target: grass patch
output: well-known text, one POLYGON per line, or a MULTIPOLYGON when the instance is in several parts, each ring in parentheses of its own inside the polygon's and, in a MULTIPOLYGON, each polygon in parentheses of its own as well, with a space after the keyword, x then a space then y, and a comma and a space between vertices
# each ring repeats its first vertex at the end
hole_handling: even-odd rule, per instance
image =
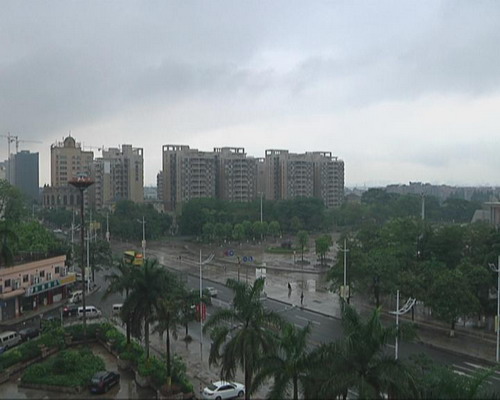
POLYGON ((69 387, 87 386, 94 374, 105 369, 104 361, 99 357, 95 355, 87 348, 79 350, 64 350, 42 363, 33 365, 26 369, 21 379, 23 383, 40 384, 69 387))

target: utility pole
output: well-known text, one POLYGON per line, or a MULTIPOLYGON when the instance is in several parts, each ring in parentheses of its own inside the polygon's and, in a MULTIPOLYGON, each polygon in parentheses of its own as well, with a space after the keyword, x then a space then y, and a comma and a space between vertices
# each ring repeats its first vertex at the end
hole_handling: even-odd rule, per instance
POLYGON ((346 239, 344 239, 344 249, 339 250, 344 253, 343 256, 343 264, 344 268, 343 275, 343 285, 341 288, 340 295, 349 305, 350 298, 349 287, 347 284, 347 252, 350 252, 349 251, 346 246, 346 239))
POLYGON ((496 362, 498 363, 500 359, 500 331, 499 327, 500 313, 500 256, 498 256, 498 265, 496 268, 494 264, 489 264, 492 271, 497 272, 497 314, 495 320, 496 342, 496 362))
POLYGON ((199 255, 199 293, 200 297, 199 306, 200 328, 200 356, 201 362, 203 359, 202 347, 203 345, 203 315, 202 311, 203 307, 202 296, 202 266, 207 264, 212 261, 215 255, 214 254, 210 254, 206 260, 202 261, 202 252, 200 248, 199 255))
POLYGON ((399 331, 399 316, 405 314, 410 311, 413 307, 417 299, 413 298, 409 298, 405 304, 400 310, 399 306, 400 298, 400 292, 398 288, 397 292, 396 309, 396 311, 391 311, 390 313, 394 315, 396 315, 396 328, 395 351, 395 360, 399 359, 398 358, 399 331))

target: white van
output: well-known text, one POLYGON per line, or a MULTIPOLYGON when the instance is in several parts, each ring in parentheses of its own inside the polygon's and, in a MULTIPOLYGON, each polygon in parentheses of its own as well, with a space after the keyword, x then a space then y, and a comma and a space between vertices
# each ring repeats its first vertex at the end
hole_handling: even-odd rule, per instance
POLYGON ((0 333, 0 347, 2 347, 4 351, 20 343, 21 342, 21 338, 19 334, 17 332, 13 331, 7 331, 5 332, 0 333))
MULTIPOLYGON (((86 313, 85 313, 87 318, 96 318, 101 316, 102 315, 101 311, 94 306, 90 305, 88 306, 86 306, 86 313)), ((81 306, 79 307, 78 308, 78 316, 79 318, 83 318, 83 307, 81 306)))
POLYGON ((112 315, 115 316, 119 316, 120 313, 122 308, 123 304, 113 304, 112 307, 112 315))
POLYGON ((72 293, 71 294, 68 301, 70 302, 68 303, 77 303, 81 301, 82 301, 83 293, 83 291, 81 290, 77 290, 72 293))

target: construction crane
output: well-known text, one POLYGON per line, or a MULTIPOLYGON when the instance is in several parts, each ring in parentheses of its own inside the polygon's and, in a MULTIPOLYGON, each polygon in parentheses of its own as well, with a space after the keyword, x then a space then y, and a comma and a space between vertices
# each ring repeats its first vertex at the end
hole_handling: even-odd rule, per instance
POLYGON ((2 137, 3 137, 7 138, 8 146, 8 157, 9 159, 11 154, 10 149, 10 144, 13 142, 17 143, 16 144, 16 155, 18 152, 19 146, 19 142, 27 142, 38 143, 42 143, 41 141, 31 140, 23 140, 18 138, 20 137, 13 135, 11 135, 9 131, 6 135, 0 135, 2 137))

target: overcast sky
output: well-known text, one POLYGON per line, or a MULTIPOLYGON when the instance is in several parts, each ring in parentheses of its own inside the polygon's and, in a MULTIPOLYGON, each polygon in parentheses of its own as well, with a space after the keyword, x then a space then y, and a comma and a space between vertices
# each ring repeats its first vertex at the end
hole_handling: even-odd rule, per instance
MULTIPOLYGON (((126 144, 144 148, 146 184, 156 184, 156 174, 161 168, 161 149, 163 144, 183 144, 206 151, 223 146, 244 147, 248 155, 262 157, 266 149, 287 149, 292 152, 329 151, 345 161, 345 186, 374 185, 419 181, 439 184, 500 185, 500 1, 368 1, 188 1, 0 1, 0 135, 10 133, 24 140, 37 140, 43 143, 20 142, 19 147, 40 153, 40 185, 50 182, 50 146, 69 134, 86 146, 111 147, 126 144)), ((7 158, 7 139, 0 138, 0 160, 7 158)))

